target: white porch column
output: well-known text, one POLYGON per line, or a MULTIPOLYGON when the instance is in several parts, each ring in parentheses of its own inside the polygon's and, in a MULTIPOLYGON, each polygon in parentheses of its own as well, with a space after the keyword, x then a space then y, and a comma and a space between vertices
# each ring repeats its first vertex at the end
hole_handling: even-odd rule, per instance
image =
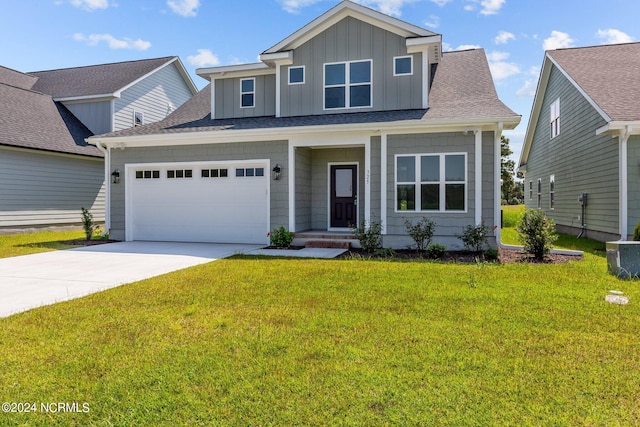
POLYGON ((493 166, 494 172, 494 224, 495 228, 494 235, 496 239, 496 244, 501 245, 501 186, 500 182, 501 178, 501 138, 503 130, 503 123, 499 122, 496 127, 494 149, 494 162, 493 166))
POLYGON ((381 190, 380 195, 380 217, 382 225, 382 229, 381 231, 383 235, 387 235, 387 134, 383 133, 381 135, 381 161, 380 180, 381 178, 380 186, 381 190))
POLYGON ((364 209, 365 211, 364 218, 367 225, 371 225, 371 143, 370 138, 365 144, 365 185, 364 209))
POLYGON ((619 140, 619 193, 619 228, 620 240, 627 240, 628 220, 628 142, 631 132, 631 127, 627 126, 625 130, 620 133, 619 140))
POLYGON ((289 206, 289 232, 296 232, 295 209, 295 147, 291 141, 289 141, 288 152, 288 184, 289 206))
POLYGON ((474 129, 475 143, 475 221, 476 225, 482 225, 482 211, 483 207, 482 198, 482 139, 482 133, 480 129, 474 129))

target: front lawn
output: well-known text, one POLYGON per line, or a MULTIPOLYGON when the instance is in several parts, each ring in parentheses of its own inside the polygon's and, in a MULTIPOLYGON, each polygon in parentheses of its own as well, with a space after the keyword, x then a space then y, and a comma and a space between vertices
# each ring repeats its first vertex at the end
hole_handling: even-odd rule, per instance
POLYGON ((555 265, 519 264, 449 264, 421 262, 267 259, 243 257, 218 261, 0 320, 0 394, 3 402, 76 402, 89 412, 43 413, 0 413, 0 425, 325 425, 636 425, 640 422, 640 291, 637 282, 620 280, 606 274, 605 258, 587 253, 584 261, 555 265), (622 290, 631 302, 626 306, 610 305, 603 299, 610 289, 622 290))
POLYGON ((0 258, 10 257, 15 256, 70 248, 71 246, 61 243, 65 241, 85 238, 84 231, 71 231, 57 232, 49 231, 47 232, 28 233, 22 234, 0 235, 0 258))

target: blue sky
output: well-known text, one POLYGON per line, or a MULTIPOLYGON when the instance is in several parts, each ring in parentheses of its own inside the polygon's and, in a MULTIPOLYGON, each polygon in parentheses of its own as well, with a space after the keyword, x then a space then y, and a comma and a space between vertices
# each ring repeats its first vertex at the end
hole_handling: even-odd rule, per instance
MULTIPOLYGON (((3 2, 3 24, 0 28, 0 65, 26 72, 175 55, 179 55, 200 89, 207 83, 194 73, 200 67, 255 62, 258 55, 336 4, 336 0, 19 0, 3 2)), ((588 0, 578 1, 556 0, 358 0, 357 2, 443 35, 444 51, 478 47, 485 49, 500 98, 512 109, 524 117, 517 130, 505 132, 518 159, 528 120, 545 49, 640 41, 640 28, 637 23, 640 7, 638 0, 588 0)))

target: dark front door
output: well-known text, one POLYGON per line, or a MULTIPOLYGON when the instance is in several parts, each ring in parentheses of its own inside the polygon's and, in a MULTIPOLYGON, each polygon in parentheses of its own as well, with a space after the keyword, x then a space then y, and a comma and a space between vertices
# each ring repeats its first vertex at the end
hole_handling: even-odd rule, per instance
POLYGON ((330 170, 330 228, 344 228, 353 226, 357 226, 357 165, 331 165, 330 170))

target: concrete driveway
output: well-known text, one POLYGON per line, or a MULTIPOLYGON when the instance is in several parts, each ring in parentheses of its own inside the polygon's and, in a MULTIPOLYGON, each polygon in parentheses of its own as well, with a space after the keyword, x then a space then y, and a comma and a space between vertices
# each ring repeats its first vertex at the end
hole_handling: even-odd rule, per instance
POLYGON ((76 298, 107 289, 234 255, 251 251, 261 247, 256 245, 159 242, 122 242, 116 243, 0 259, 0 318, 37 307, 76 298))

